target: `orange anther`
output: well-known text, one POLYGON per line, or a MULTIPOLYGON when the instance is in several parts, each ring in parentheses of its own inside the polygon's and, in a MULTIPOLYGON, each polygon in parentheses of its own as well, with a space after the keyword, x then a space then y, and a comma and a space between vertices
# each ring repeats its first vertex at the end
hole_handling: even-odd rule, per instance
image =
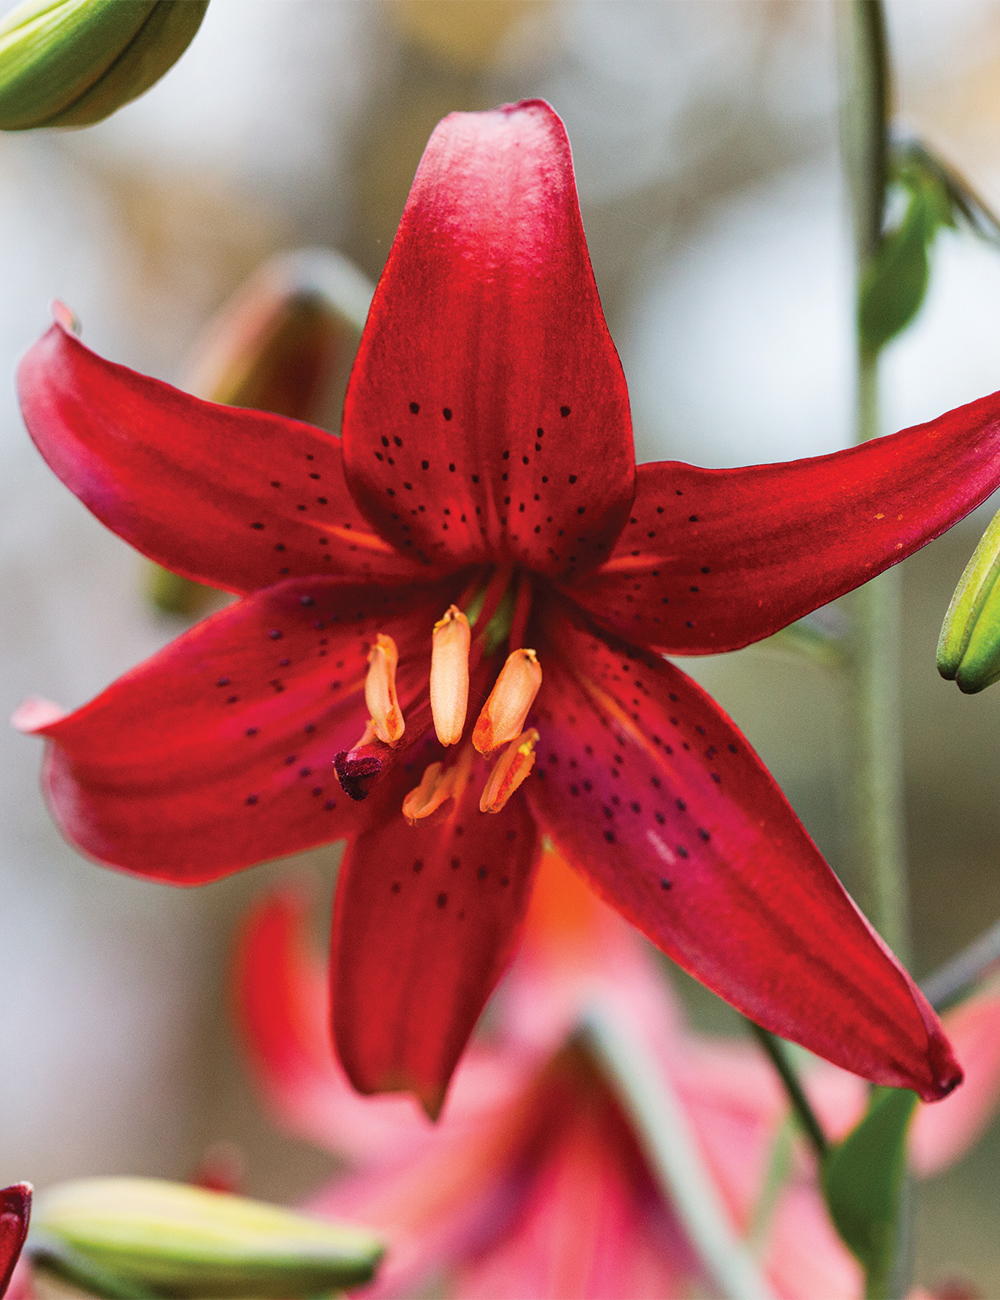
POLYGON ((542 671, 534 649, 518 649, 509 655, 480 714, 473 732, 473 744, 480 753, 487 754, 518 737, 541 685, 542 671))
POLYGON ((535 762, 534 750, 539 738, 539 732, 532 728, 515 738, 497 761, 488 779, 480 800, 480 811, 488 813, 499 812, 531 772, 535 762))
POLYGON ((433 629, 430 680, 430 700, 433 720, 438 740, 445 746, 457 743, 461 738, 464 728, 468 703, 470 630, 467 616, 452 604, 433 629))
POLYGON ((368 657, 369 666, 365 684, 365 698, 377 738, 389 745, 396 745, 405 731, 405 723, 397 699, 395 682, 398 654, 394 640, 389 636, 379 633, 368 657))
POLYGON ((444 773, 442 762, 434 762, 427 767, 418 786, 409 792, 404 799, 402 807, 403 815, 412 827, 420 820, 430 815, 452 795, 453 772, 444 773))

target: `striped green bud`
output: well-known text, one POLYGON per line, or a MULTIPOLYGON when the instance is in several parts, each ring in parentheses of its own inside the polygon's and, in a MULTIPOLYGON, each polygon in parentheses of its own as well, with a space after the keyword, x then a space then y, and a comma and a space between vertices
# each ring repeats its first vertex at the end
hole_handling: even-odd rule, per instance
POLYGON ((327 1222, 269 1204, 178 1183, 142 1178, 95 1178, 60 1184, 37 1196, 29 1245, 36 1260, 84 1288, 101 1295, 203 1297, 286 1297, 315 1296, 370 1281, 383 1250, 381 1243, 366 1230, 327 1222))
POLYGON ((941 630, 937 654, 937 669, 947 680, 955 680, 964 693, 976 693, 1000 679, 1000 532, 1000 512, 981 539, 961 578, 952 598, 941 630))
POLYGON ((0 130, 21 130, 43 127, 88 125, 100 121, 150 88, 177 60, 196 34, 209 0, 25 0, 0 23, 0 130))

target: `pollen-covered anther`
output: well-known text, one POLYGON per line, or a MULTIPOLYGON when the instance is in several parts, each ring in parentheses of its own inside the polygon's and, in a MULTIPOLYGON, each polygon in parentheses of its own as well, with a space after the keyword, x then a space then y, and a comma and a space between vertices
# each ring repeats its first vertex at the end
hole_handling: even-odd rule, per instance
POLYGON ((397 647, 392 637, 379 633, 368 655, 369 666, 365 683, 365 698, 377 738, 387 745, 395 746, 401 738, 405 729, 405 722, 397 699, 395 682, 398 659, 397 647))
POLYGON ((470 629, 466 615, 452 604, 442 618, 434 625, 429 690, 432 715, 437 738, 442 745, 448 746, 459 742, 463 733, 468 705, 470 629))
POLYGON ((514 793, 529 775, 535 763, 535 747, 539 739, 539 732, 533 727, 515 738, 497 761, 488 779, 480 800, 480 811, 486 813, 496 813, 502 810, 514 793))
POLYGON ((482 754, 487 754, 520 736, 528 713, 540 689, 542 678, 542 672, 535 650, 522 648, 514 651, 509 655, 479 716, 472 737, 475 748, 482 754))

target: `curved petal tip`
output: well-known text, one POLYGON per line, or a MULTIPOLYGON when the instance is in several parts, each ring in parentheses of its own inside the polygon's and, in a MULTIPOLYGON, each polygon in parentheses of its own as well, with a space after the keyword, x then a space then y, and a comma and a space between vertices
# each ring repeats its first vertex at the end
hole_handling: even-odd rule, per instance
POLYGON ((41 697, 30 697, 17 707, 11 717, 11 725, 17 730, 25 734, 34 734, 45 729, 66 716, 66 711, 59 706, 41 697))
POLYGON ((66 331, 78 336, 82 333, 82 325, 80 320, 71 308, 58 299, 54 299, 51 304, 51 311, 54 321, 66 331))

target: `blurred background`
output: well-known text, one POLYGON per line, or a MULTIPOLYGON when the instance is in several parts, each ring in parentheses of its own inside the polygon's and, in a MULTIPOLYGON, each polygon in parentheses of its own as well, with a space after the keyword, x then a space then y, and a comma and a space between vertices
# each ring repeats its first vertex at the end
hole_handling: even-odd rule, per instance
MULTIPOLYGON (((200 327, 260 262, 277 250, 315 244, 339 248, 377 278, 427 136, 444 113, 543 95, 567 121, 597 282, 630 385, 639 460, 679 458, 713 466, 791 458, 833 450, 851 442, 851 259, 838 161, 833 3, 803 0, 216 0, 182 61, 146 96, 94 129, 0 136, 0 372, 10 376, 18 354, 47 326, 49 299, 65 299, 82 319, 84 341, 113 359, 176 382, 200 327)), ((226 972, 234 926, 251 896, 276 876, 311 870, 330 896, 338 853, 328 849, 189 893, 138 881, 87 864, 58 838, 38 793, 39 744, 0 731, 0 954, 0 1184, 25 1176, 40 1185, 76 1174, 126 1172, 186 1177, 213 1142, 236 1141, 246 1154, 248 1191, 280 1200, 304 1194, 328 1169, 329 1159, 275 1134, 255 1100, 228 1018, 226 972)), ((0 387, 0 703, 7 714, 29 693, 76 707, 185 626, 148 606, 140 558, 95 522, 45 467, 29 443, 7 380, 0 387)), ((966 699, 936 676, 933 648, 950 593, 989 515, 989 508, 905 564, 905 734, 917 976, 922 976, 1000 915, 1000 691, 966 699)), ((889 0, 898 112, 1000 206, 1000 0, 889 0)), ((686 662, 754 742, 823 849, 851 884, 840 846, 842 700, 836 679, 820 665, 768 644, 722 658, 686 662)), ((948 231, 937 242, 931 292, 919 321, 886 351, 885 429, 904 427, 1000 387, 1000 254, 948 231)), ((1000 1128, 962 1166, 919 1190, 918 1275, 928 1283, 959 1274, 1000 1295, 1000 1128)), ((694 1015, 707 1028, 738 1033, 736 1016, 683 981, 694 1015)))

